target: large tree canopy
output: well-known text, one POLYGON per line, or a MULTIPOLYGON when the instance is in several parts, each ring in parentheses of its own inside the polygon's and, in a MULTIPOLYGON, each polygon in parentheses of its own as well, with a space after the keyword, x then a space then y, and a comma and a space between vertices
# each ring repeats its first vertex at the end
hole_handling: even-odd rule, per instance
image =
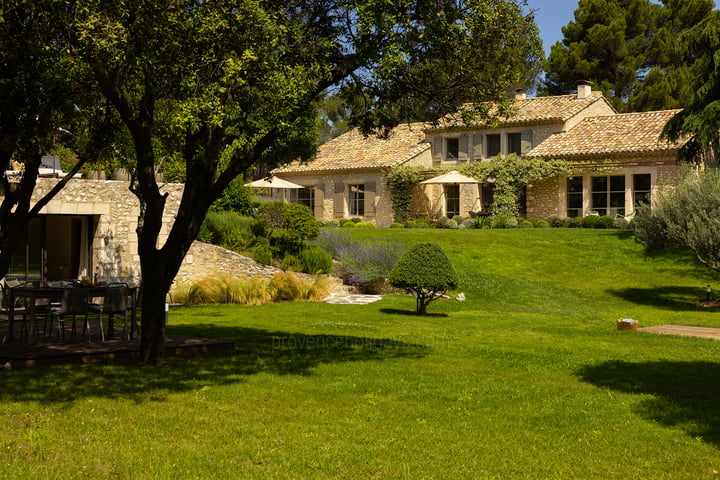
POLYGON ((78 162, 68 176, 61 180, 43 198, 31 205, 31 198, 35 187, 42 154, 49 153, 53 145, 70 145, 75 147, 86 137, 85 133, 93 103, 93 93, 83 81, 87 80, 68 58, 64 34, 72 11, 67 2, 56 0, 39 0, 35 1, 9 0, 0 4, 0 167, 4 173, 12 159, 24 169, 20 182, 11 184, 5 173, 0 179, 2 198, 0 205, 0 277, 4 277, 9 269, 13 255, 24 236, 26 225, 30 218, 49 202, 81 166, 85 156, 78 162))
POLYGON ((589 80, 605 93, 619 111, 644 111, 682 107, 688 102, 692 94, 690 79, 698 73, 697 57, 693 51, 675 49, 678 36, 707 16, 715 6, 713 0, 662 0, 662 6, 650 0, 580 0, 572 22, 563 28, 564 40, 553 45, 547 63, 543 90, 550 94, 572 93, 578 80, 589 80))
POLYGON ((663 136, 672 141, 689 138, 680 151, 680 157, 686 160, 698 162, 710 159, 712 164, 716 164, 720 154, 720 56, 720 11, 713 11, 705 20, 681 36, 677 49, 689 50, 699 57, 700 73, 690 84, 695 94, 685 108, 670 120, 663 130, 663 136))
POLYGON ((532 81, 541 50, 536 26, 520 0, 491 1, 407 0, 392 2, 373 0, 214 0, 138 0, 123 2, 77 0, 73 37, 73 54, 90 68, 100 91, 110 101, 132 138, 137 166, 131 187, 141 204, 138 234, 143 283, 142 348, 145 361, 156 362, 162 359, 164 298, 210 206, 235 177, 252 165, 280 163, 314 155, 317 133, 315 104, 328 89, 333 89, 349 108, 349 123, 367 132, 386 132, 400 121, 435 119, 467 102, 479 102, 502 97, 508 87, 532 81), (155 181, 154 168, 166 151, 172 151, 185 164, 186 182, 181 204, 165 244, 158 243, 166 200, 155 181))

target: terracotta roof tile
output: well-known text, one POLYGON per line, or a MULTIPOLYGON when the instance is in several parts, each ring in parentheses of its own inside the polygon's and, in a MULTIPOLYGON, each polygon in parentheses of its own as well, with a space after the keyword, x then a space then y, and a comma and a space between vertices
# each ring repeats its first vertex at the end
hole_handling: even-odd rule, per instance
POLYGON ((680 110, 667 110, 665 111, 643 112, 586 118, 567 133, 553 135, 528 153, 528 157, 562 158, 567 157, 592 156, 612 154, 666 152, 677 150, 684 143, 672 144, 659 138, 664 126, 670 118, 680 110))
POLYGON ((297 161, 273 170, 273 174, 310 172, 332 170, 351 170, 371 168, 385 168, 395 166, 413 158, 430 148, 430 144, 425 142, 425 135, 423 131, 428 125, 421 123, 402 124, 395 128, 387 139, 381 139, 374 136, 365 137, 357 130, 350 131, 320 146, 315 159, 305 163, 297 161))
MULTIPOLYGON (((560 123, 568 120, 593 104, 600 101, 608 103, 601 91, 593 91, 591 95, 583 99, 578 99, 576 94, 518 99, 513 100, 513 112, 511 116, 498 118, 499 126, 506 126, 521 125, 533 123, 560 123)), ((465 126, 460 119, 460 112, 446 116, 440 120, 438 128, 444 129, 457 127, 464 128, 475 128, 485 126, 482 122, 465 126)), ((493 113, 492 107, 489 113, 493 113)), ((463 108, 470 108, 469 105, 463 108)))

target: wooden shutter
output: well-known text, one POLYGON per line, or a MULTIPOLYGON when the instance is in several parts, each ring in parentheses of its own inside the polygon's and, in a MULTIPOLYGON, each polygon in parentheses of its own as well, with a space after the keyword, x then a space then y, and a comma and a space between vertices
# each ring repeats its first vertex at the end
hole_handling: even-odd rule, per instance
POLYGON ((521 132, 521 154, 523 155, 529 152, 533 148, 532 137, 532 130, 527 129, 521 132))
POLYGON ((459 145, 459 149, 458 160, 461 161, 466 162, 469 160, 468 155, 469 148, 468 144, 470 140, 470 136, 467 134, 460 134, 458 141, 459 145))
POLYGON ((438 163, 442 162, 443 158, 443 142, 444 140, 442 136, 435 135, 431 141, 432 147, 432 156, 433 162, 438 162, 438 163))
POLYGON ((341 218, 345 216, 345 185, 339 182, 335 183, 334 206, 334 218, 341 218))
POLYGON ((323 183, 318 185, 314 185, 313 191, 314 199, 314 216, 320 219, 324 218, 324 200, 325 192, 323 183))
POLYGON ((476 133, 472 135, 472 154, 473 160, 478 161, 483 158, 483 135, 480 133, 476 133))
POLYGON ((375 196, 376 186, 375 182, 366 182, 364 185, 364 208, 365 216, 375 216, 375 196))

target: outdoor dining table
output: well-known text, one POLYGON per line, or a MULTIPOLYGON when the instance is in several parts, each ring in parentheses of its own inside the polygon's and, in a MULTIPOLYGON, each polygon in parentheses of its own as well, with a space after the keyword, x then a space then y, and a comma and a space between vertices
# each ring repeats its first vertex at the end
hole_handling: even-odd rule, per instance
MULTIPOLYGON (((53 286, 43 287, 17 286, 9 289, 8 332, 6 339, 7 344, 14 342, 14 313, 16 300, 24 297, 26 305, 26 312, 28 323, 28 343, 38 343, 37 329, 36 301, 40 299, 57 300, 62 298, 64 288, 77 288, 75 287, 57 287, 53 286)), ((130 335, 132 336, 137 329, 136 306, 137 308, 137 287, 128 286, 130 304, 131 318, 131 326, 130 335)), ((104 297, 108 287, 103 285, 89 287, 89 298, 104 297)), ((108 324, 108 336, 112 336, 113 332, 113 322, 111 317, 108 324)))

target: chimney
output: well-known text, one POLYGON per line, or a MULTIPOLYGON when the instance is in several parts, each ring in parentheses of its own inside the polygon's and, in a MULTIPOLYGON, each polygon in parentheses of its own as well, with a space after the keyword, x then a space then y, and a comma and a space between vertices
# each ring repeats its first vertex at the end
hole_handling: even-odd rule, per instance
POLYGON ((592 93, 592 83, 584 80, 579 80, 581 81, 577 81, 577 99, 585 99, 590 97, 592 93))
POLYGON ((515 100, 524 99, 526 98, 526 93, 524 89, 519 88, 514 91, 514 98, 515 100))

